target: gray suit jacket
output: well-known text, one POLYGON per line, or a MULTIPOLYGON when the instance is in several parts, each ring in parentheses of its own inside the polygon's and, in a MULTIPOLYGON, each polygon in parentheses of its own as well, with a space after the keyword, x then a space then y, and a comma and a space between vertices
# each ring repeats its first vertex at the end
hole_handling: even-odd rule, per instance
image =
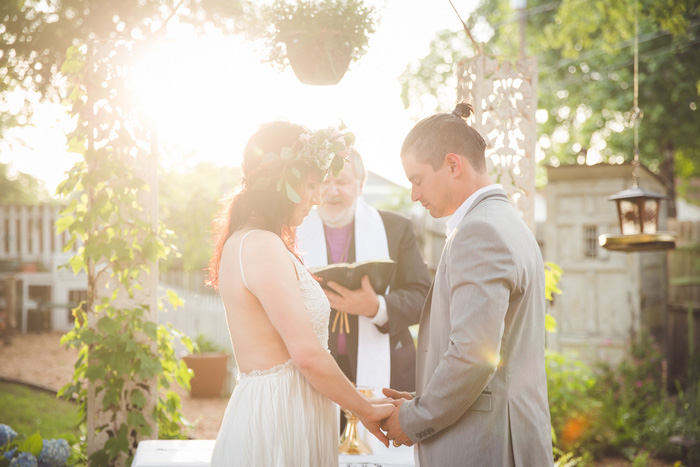
POLYGON ((552 465, 552 443, 544 358, 545 318, 544 266, 536 240, 509 202, 504 190, 488 191, 478 198, 446 243, 421 317, 418 340, 416 398, 402 405, 399 416, 403 431, 416 443, 421 467, 472 466, 506 466, 517 465, 538 467, 552 465))

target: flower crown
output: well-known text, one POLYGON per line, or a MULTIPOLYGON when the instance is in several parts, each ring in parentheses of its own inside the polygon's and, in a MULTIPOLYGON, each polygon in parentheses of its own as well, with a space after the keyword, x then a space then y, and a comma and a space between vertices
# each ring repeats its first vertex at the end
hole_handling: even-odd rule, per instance
POLYGON ((281 174, 274 176, 259 176, 251 188, 258 191, 267 188, 273 179, 279 177, 276 188, 278 192, 284 188, 288 199, 295 203, 301 203, 301 197, 293 187, 295 181, 301 181, 301 173, 297 168, 300 163, 316 168, 324 172, 331 171, 334 175, 338 174, 343 167, 346 158, 352 148, 355 138, 353 133, 345 131, 346 126, 342 125, 338 128, 329 128, 302 134, 292 148, 283 146, 279 154, 272 152, 263 155, 261 162, 261 167, 277 164, 282 165, 281 174))

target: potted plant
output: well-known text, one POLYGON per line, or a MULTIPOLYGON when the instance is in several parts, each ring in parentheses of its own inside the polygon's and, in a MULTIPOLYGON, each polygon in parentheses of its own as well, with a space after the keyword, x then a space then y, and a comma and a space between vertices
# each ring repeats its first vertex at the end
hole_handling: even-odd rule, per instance
POLYGON ((255 12, 255 24, 252 28, 255 34, 264 37, 270 50, 268 61, 285 67, 288 61, 297 77, 304 84, 321 85, 336 85, 343 77, 351 61, 356 61, 366 52, 369 38, 375 31, 375 7, 366 5, 363 0, 274 0, 255 12))
POLYGON ((194 375, 190 382, 190 395, 193 397, 221 397, 228 372, 228 365, 229 355, 225 352, 223 348, 202 334, 198 334, 194 340, 194 347, 192 353, 183 357, 184 363, 193 371, 194 375))

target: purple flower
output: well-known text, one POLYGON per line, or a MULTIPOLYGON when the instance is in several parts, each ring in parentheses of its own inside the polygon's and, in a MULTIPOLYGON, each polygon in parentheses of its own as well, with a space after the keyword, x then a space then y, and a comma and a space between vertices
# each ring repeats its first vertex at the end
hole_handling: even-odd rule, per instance
POLYGON ((4 446, 10 443, 18 434, 9 426, 4 424, 0 424, 0 446, 4 446))
POLYGON ((10 467, 38 467, 37 460, 32 454, 25 452, 21 452, 19 456, 13 459, 10 464, 10 467))
POLYGON ((16 447, 4 453, 4 457, 9 460, 10 460, 14 457, 17 452, 18 448, 16 447))

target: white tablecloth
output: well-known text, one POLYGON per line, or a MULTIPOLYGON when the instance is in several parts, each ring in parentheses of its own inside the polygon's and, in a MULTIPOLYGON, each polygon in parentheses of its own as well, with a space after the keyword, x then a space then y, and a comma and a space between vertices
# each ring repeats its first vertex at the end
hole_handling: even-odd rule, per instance
MULTIPOLYGON (((132 467, 209 467, 215 440, 144 440, 139 443, 132 467)), ((414 467, 413 449, 404 446, 397 448, 392 447, 387 449, 382 446, 378 447, 373 446, 374 453, 367 455, 339 455, 339 467, 373 467, 377 466, 392 467, 414 467)))

